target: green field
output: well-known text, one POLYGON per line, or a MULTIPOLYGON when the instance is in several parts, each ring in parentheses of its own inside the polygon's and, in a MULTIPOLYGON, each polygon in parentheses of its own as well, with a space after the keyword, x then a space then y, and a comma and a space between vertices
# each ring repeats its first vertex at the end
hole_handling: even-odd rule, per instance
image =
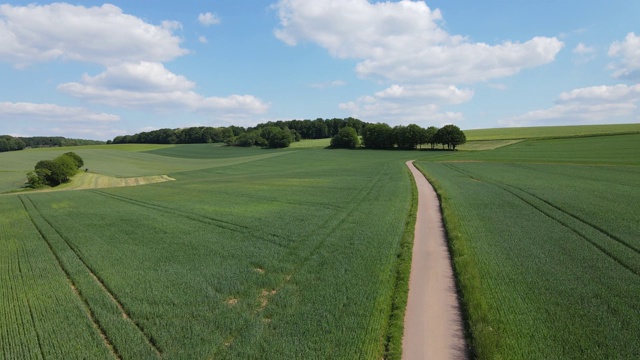
POLYGON ((619 134, 640 133, 640 123, 634 124, 602 125, 566 126, 553 126, 513 128, 504 128, 465 130, 465 134, 468 141, 506 140, 515 139, 554 138, 597 136, 605 134, 619 134))
POLYGON ((527 141, 490 151, 458 154, 448 157, 419 162, 419 166, 436 185, 442 198, 458 274, 463 288, 477 355, 482 358, 525 359, 640 359, 640 344, 637 340, 640 326, 640 134, 527 141))
MULTIPOLYGON (((631 359, 640 358, 640 226, 640 134, 608 135, 623 130, 618 126, 599 127, 600 136, 576 137, 583 127, 546 129, 545 139, 473 141, 466 151, 418 151, 324 150, 326 141, 301 142, 297 148, 278 150, 226 147, 215 144, 181 145, 119 145, 27 150, 0 154, 0 192, 16 191, 36 162, 73 150, 82 157, 88 170, 57 189, 0 194, 0 358, 181 359, 244 358, 287 359, 381 359, 399 346, 397 309, 392 303, 401 291, 396 291, 400 252, 411 226, 412 182, 403 161, 413 158, 439 191, 473 350, 482 359, 631 359)), ((529 129, 503 130, 521 138, 532 137, 529 129)))
MULTIPOLYGON (((405 152, 377 152, 312 149, 272 151, 201 145, 184 145, 141 152, 88 148, 75 148, 92 172, 130 176, 166 173, 177 180, 136 187, 106 188, 78 191, 32 192, 0 196, 0 215, 3 220, 0 245, 3 266, 0 271, 0 358, 176 358, 189 359, 228 358, 342 358, 380 358, 384 354, 398 254, 411 202, 411 183, 403 162, 413 154, 405 152)), ((11 164, 57 154, 60 150, 10 153, 11 164)))

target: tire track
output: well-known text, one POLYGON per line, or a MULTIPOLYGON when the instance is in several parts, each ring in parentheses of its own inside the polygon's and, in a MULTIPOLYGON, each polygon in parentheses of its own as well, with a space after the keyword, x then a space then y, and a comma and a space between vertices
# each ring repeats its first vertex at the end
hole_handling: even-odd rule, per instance
MULTIPOLYGON (((28 296, 25 293, 25 298, 30 315, 30 317, 38 345, 42 359, 46 358, 42 345, 42 343, 39 332, 37 328, 32 306, 28 296)), ((20 275, 23 286, 23 288, 26 283, 20 260, 20 256, 18 253, 17 259, 17 263, 18 271, 20 275)))
MULTIPOLYGON (((121 302, 114 293, 96 273, 83 257, 78 250, 64 235, 60 233, 50 221, 42 215, 37 206, 32 200, 26 197, 27 200, 41 219, 48 224, 48 225, 67 246, 79 261, 96 284, 121 313, 120 316, 133 326, 139 334, 158 357, 162 357, 162 353, 153 338, 147 335, 144 331, 141 325, 130 316, 121 302)), ((22 196, 19 196, 26 210, 27 207, 22 198, 22 196)), ((29 214, 35 226, 35 223, 30 212, 29 214)), ((44 235, 42 229, 38 228, 39 232, 44 235)), ((88 307, 90 304, 86 303, 88 307)))
MULTIPOLYGON (((25 211, 29 216, 30 221, 38 232, 41 238, 47 245, 50 251, 53 255, 60 270, 64 273, 68 283, 73 292, 80 300, 85 314, 92 324, 94 329, 96 330, 106 346, 110 351, 114 358, 118 360, 122 359, 112 342, 106 334, 105 330, 96 319, 95 314, 89 305, 85 297, 84 298, 78 290, 77 285, 72 278, 68 270, 63 265, 62 261, 57 253, 53 248, 50 241, 39 226, 36 223, 31 212, 28 209, 23 196, 19 195, 18 197, 22 203, 25 211)), ((29 198, 26 199, 33 205, 29 198)))
POLYGON ((294 240, 286 238, 274 233, 258 231, 246 226, 211 217, 205 216, 155 204, 145 202, 118 195, 112 194, 97 190, 93 190, 92 192, 115 200, 146 208, 152 210, 179 216, 187 219, 205 224, 215 226, 219 228, 233 232, 248 234, 258 239, 285 249, 289 249, 289 245, 278 240, 290 242, 294 240), (264 236, 265 232, 269 237, 264 236))
MULTIPOLYGON (((349 205, 341 215, 336 223, 334 218, 329 218, 316 227, 316 231, 307 236, 307 239, 317 236, 322 236, 317 243, 297 264, 294 264, 292 270, 286 273, 285 280, 272 289, 273 294, 279 292, 290 282, 294 275, 302 269, 312 257, 316 253, 323 247, 330 235, 332 235, 358 208, 367 197, 380 182, 389 165, 385 165, 376 176, 357 192, 354 196, 349 199, 349 205), (327 229, 327 225, 329 230, 322 234, 322 230, 327 229), (330 225, 333 220, 334 224, 330 225)), ((218 345, 207 359, 212 359, 217 358, 218 354, 226 347, 233 343, 250 325, 251 324, 247 322, 229 335, 222 344, 218 345)), ((283 256, 294 256, 300 248, 305 244, 298 242, 298 246, 291 247, 289 253, 283 256)), ((266 306, 257 309, 253 313, 254 316, 259 315, 266 306)))
POLYGON ((640 270, 634 269, 604 246, 598 243, 582 231, 574 226, 552 214, 541 206, 535 204, 530 200, 519 194, 515 191, 508 188, 510 187, 516 189, 542 202, 548 206, 565 214, 578 221, 583 225, 595 230, 607 238, 632 250, 635 255, 639 254, 633 247, 629 247, 625 242, 620 242, 606 233, 601 231, 589 223, 583 221, 569 213, 550 204, 546 201, 519 188, 514 186, 484 179, 479 179, 473 176, 474 174, 450 164, 444 164, 444 165, 461 174, 471 178, 497 187, 511 194, 535 209, 547 217, 553 220, 577 235, 590 244, 602 253, 635 275, 640 277, 640 270))

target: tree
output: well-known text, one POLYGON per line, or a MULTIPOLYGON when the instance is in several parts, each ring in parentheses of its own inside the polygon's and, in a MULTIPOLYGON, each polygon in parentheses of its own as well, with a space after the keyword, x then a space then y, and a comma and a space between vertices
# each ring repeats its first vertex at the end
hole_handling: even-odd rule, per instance
POLYGON ((342 127, 338 132, 331 140, 331 147, 336 148, 351 148, 351 149, 355 148, 360 145, 360 140, 355 129, 351 127, 342 127))
POLYGON ((275 126, 272 126, 261 129, 261 137, 267 141, 268 147, 273 148, 281 148, 288 147, 292 141, 292 135, 288 128, 282 129, 275 126))
POLYGON ((393 129, 389 125, 385 123, 378 123, 376 124, 368 124, 363 130, 362 136, 365 147, 375 149, 389 149, 393 147, 394 143, 393 133, 393 129))
POLYGON ((466 143, 466 136, 457 126, 453 125, 446 125, 439 129, 436 134, 437 142, 447 146, 450 149, 455 150, 456 146, 466 143))
POLYGON ((439 129, 434 126, 429 126, 426 130, 424 134, 425 140, 423 143, 427 143, 430 144, 432 150, 433 148, 434 150, 435 144, 438 144, 436 135, 439 129))
MULTIPOLYGON (((64 154, 57 157, 53 160, 40 160, 35 166, 35 174, 31 173, 27 174, 29 184, 35 184, 44 183, 55 186, 68 181, 71 177, 77 173, 78 169, 78 164, 77 159, 67 154, 64 154), (40 178, 36 181, 33 177, 34 175, 40 178)), ((74 154, 79 160, 84 165, 82 159, 78 156, 74 154)))
POLYGON ((77 170, 78 169, 83 167, 84 163, 83 159, 80 156, 73 152, 69 152, 62 154, 65 156, 67 156, 73 159, 76 165, 77 170))

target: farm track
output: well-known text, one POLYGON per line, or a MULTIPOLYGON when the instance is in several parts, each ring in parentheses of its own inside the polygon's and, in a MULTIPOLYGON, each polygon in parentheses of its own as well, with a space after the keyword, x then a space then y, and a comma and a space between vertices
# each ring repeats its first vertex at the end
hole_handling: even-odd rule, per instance
POLYGON ((20 199, 32 222, 55 256, 70 282, 74 291, 82 300, 91 315, 92 321, 100 330, 101 336, 118 359, 122 358, 122 353, 107 335, 108 332, 98 318, 87 297, 82 295, 82 287, 77 281, 73 281, 73 277, 70 272, 65 266, 60 257, 54 249, 50 239, 46 236, 45 231, 35 220, 34 215, 44 221, 48 226, 61 239, 68 249, 75 255, 75 259, 80 263, 84 271, 90 278, 93 283, 99 288, 102 295, 107 297, 108 301, 114 305, 120 313, 119 315, 127 324, 133 328, 152 350, 159 359, 162 355, 162 353, 156 344, 154 340, 145 333, 141 325, 127 312, 125 307, 113 292, 89 265, 77 249, 71 243, 47 218, 42 215, 37 206, 29 197, 19 196, 20 199), (29 211, 29 207, 32 207, 33 211, 29 211), (26 199, 30 206, 23 200, 26 199))
MULTIPOLYGON (((316 227, 316 231, 313 232, 306 238, 321 237, 317 243, 298 263, 294 265, 291 271, 285 276, 285 280, 271 291, 278 292, 291 281, 292 277, 301 270, 312 257, 316 253, 323 247, 327 240, 349 217, 353 213, 357 210, 367 196, 372 192, 376 185, 380 183, 383 174, 388 166, 386 166, 380 170, 376 176, 363 187, 352 197, 346 202, 350 205, 342 212, 337 221, 332 216, 316 227), (320 230, 329 229, 324 232, 320 230)), ((208 358, 216 358, 220 351, 233 342, 249 325, 243 325, 229 337, 225 341, 222 345, 218 346, 208 358)), ((298 250, 308 243, 299 241, 298 245, 289 249, 289 255, 294 256, 299 255, 298 250)), ((265 307, 257 309, 253 314, 259 314, 265 307)))
POLYGON ((179 210, 169 207, 133 199, 119 195, 112 194, 97 190, 93 190, 94 193, 119 201, 157 211, 179 216, 191 220, 205 224, 215 226, 219 228, 233 232, 248 234, 258 239, 285 249, 289 248, 289 244, 281 243, 281 239, 288 242, 292 240, 273 233, 258 231, 249 227, 223 220, 190 212, 179 210), (270 235, 266 238, 263 234, 270 235))
POLYGON ((434 189, 420 171, 413 165, 413 161, 407 161, 406 164, 415 180, 418 191, 418 205, 413 245, 408 297, 404 322, 404 336, 402 342, 402 359, 468 359, 467 347, 464 335, 462 316, 456 288, 454 272, 441 213, 440 202, 434 189))
POLYGON ((632 245, 607 231, 582 219, 578 216, 569 212, 550 202, 538 196, 518 187, 511 185, 485 179, 451 164, 443 164, 453 170, 472 179, 493 185, 506 191, 548 217, 574 233, 622 267, 626 269, 637 276, 640 276, 640 268, 635 268, 626 262, 607 248, 602 242, 587 234, 579 226, 586 227, 589 230, 593 231, 612 242, 629 250, 635 255, 629 262, 636 264, 640 264, 640 251, 632 245), (553 213, 553 210, 571 219, 568 221, 553 213), (578 226, 570 224, 571 220, 579 225, 578 226), (537 204, 531 198, 538 200, 541 204, 537 204))
MULTIPOLYGON (((44 240, 56 260, 58 266, 65 275, 66 278, 70 287, 76 296, 80 299, 83 306, 83 310, 97 332, 104 342, 106 347, 109 349, 114 358, 120 360, 121 358, 111 341, 106 334, 104 329, 96 319, 94 311, 91 308, 86 299, 79 291, 76 283, 64 265, 58 253, 54 250, 50 240, 44 233, 41 228, 37 224, 32 213, 28 208, 23 196, 18 196, 23 206, 25 211, 29 216, 30 221, 38 232, 42 240, 44 240)), ((31 206, 35 208, 31 200, 27 198, 31 206)))

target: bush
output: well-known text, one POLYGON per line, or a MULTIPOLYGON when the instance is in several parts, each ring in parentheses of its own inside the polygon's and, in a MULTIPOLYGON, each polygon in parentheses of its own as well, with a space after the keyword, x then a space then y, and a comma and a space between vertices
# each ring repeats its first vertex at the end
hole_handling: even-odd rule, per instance
POLYGON ((71 177, 77 173, 79 167, 85 164, 84 163, 81 157, 74 153, 67 153, 57 157, 53 160, 40 160, 35 166, 35 172, 31 172, 27 173, 27 182, 28 186, 36 188, 41 187, 47 184, 51 186, 55 186, 68 181, 71 177))
POLYGON ((63 156, 67 156, 73 159, 76 165, 77 170, 78 169, 82 167, 83 167, 84 163, 83 159, 80 156, 73 152, 68 152, 64 154, 63 155, 63 156))
POLYGON ((351 149, 355 148, 360 145, 360 140, 355 129, 351 127, 343 127, 338 132, 331 140, 330 146, 334 148, 351 148, 351 149))

